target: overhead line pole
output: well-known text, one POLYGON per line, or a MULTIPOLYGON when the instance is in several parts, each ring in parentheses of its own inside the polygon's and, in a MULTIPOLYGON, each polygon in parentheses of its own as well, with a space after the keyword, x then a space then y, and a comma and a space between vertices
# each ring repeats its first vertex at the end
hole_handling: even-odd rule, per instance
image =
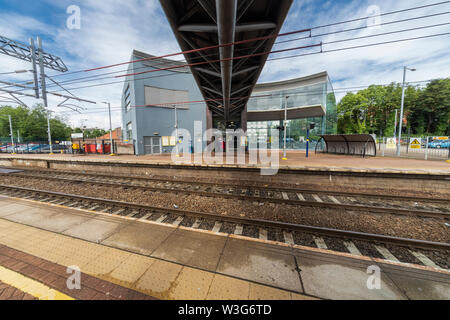
POLYGON ((15 152, 14 138, 13 133, 12 123, 12 119, 11 115, 8 115, 9 121, 10 131, 12 147, 12 154, 16 153, 15 152))
POLYGON ((38 47, 39 61, 40 68, 41 86, 42 98, 44 102, 44 106, 47 111, 48 140, 50 148, 50 154, 53 154, 53 150, 51 133, 50 118, 50 112, 48 108, 48 102, 46 88, 46 82, 45 69, 43 61, 43 57, 42 40, 39 36, 37 39, 38 43, 38 47))

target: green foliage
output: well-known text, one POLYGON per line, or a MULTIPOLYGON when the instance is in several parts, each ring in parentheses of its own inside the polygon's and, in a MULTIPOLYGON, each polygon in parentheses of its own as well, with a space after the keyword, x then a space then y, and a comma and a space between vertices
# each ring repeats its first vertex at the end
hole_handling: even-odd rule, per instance
MULTIPOLYGON (((349 93, 342 99, 338 105, 338 132, 347 134, 358 133, 367 133, 388 136, 393 136, 395 131, 394 125, 395 119, 395 109, 400 111, 402 90, 401 85, 393 83, 387 86, 372 86, 357 93, 349 93)), ((434 80, 423 89, 409 85, 405 91, 404 124, 404 128, 410 128, 413 134, 446 135, 450 135, 450 79, 434 80)))
MULTIPOLYGON (((47 113, 44 107, 40 105, 30 108, 22 106, 17 107, 3 106, 0 107, 0 137, 6 137, 10 136, 10 131, 8 115, 12 116, 13 132, 17 140, 17 131, 19 131, 21 140, 24 141, 45 141, 48 139, 47 130, 47 113)), ((60 141, 69 139, 72 131, 72 129, 59 118, 51 118, 50 122, 52 134, 52 139, 55 141, 60 140, 60 141)))

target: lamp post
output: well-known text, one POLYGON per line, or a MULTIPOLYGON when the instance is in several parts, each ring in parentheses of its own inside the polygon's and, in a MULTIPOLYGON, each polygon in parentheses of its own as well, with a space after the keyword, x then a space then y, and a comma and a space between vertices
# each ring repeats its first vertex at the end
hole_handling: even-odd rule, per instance
POLYGON ((403 76, 402 93, 401 107, 399 123, 398 137, 397 146, 397 156, 401 156, 401 144, 402 130, 403 122, 404 106, 405 94, 406 78, 406 74, 407 70, 414 72, 416 71, 416 69, 410 68, 409 69, 406 65, 404 68, 403 76))
POLYGON ((287 112, 288 100, 289 96, 286 96, 285 99, 285 110, 284 127, 284 133, 283 131, 284 137, 284 143, 283 152, 283 156, 282 160, 287 160, 287 149, 286 151, 287 138, 286 134, 287 130, 287 112))
POLYGON ((109 102, 101 102, 108 105, 109 118, 110 130, 110 142, 111 146, 110 155, 113 156, 114 156, 113 144, 112 129, 112 121, 111 110, 111 106, 109 102))

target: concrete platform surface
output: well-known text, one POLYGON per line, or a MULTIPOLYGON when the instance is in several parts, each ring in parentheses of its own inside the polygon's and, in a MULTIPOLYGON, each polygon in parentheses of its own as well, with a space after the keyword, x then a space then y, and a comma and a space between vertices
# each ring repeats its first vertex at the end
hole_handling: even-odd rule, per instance
MULTIPOLYGON (((352 257, 348 255, 332 254, 323 250, 276 244, 259 240, 249 240, 237 236, 190 230, 185 228, 113 216, 29 201, 13 199, 0 196, 0 244, 62 267, 76 266, 87 275, 153 297, 163 299, 363 299, 450 299, 450 272, 433 272, 422 269, 395 265, 374 259, 352 257), (379 288, 369 289, 367 284, 372 274, 369 270, 375 266, 380 272, 379 288)), ((5 267, 0 256, 0 266, 5 267)))
MULTIPOLYGON (((292 169, 347 171, 396 172, 412 173, 427 174, 425 173, 450 175, 450 163, 444 160, 434 161, 430 161, 411 159, 383 157, 362 158, 357 156, 347 156, 311 153, 308 159, 305 156, 305 152, 299 151, 291 151, 287 155, 288 161, 281 160, 283 154, 279 153, 279 164, 281 169, 285 168, 292 169)), ((154 156, 150 155, 142 156, 131 156, 125 155, 112 157, 108 155, 72 155, 68 154, 42 155, 22 155, 0 154, 0 159, 47 160, 90 162, 121 163, 140 164, 156 164, 163 165, 174 164, 170 155, 167 154, 154 156)), ((235 164, 227 165, 224 157, 223 164, 228 167, 256 167, 259 165, 249 165, 248 156, 245 165, 235 164)), ((216 166, 224 166, 221 164, 216 164, 205 160, 202 164, 195 165, 216 166)), ((192 161, 186 164, 195 164, 192 156, 192 161)))

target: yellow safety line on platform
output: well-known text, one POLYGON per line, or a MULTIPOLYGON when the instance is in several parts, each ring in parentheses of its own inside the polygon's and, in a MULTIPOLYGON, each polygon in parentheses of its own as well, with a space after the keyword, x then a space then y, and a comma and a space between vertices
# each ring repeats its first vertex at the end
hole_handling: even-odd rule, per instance
POLYGON ((0 266, 0 281, 4 283, 32 296, 40 300, 76 300, 56 290, 50 288, 36 281, 26 277, 20 274, 0 266))

